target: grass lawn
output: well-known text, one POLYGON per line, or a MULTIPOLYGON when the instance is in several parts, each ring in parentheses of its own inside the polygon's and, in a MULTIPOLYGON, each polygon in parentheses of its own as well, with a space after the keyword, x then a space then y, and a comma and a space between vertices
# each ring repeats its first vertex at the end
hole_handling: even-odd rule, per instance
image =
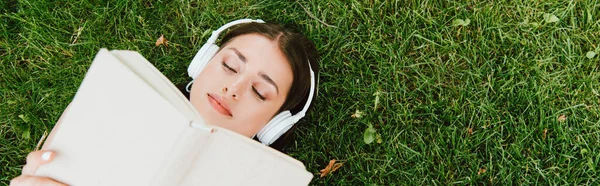
POLYGON ((286 148, 290 155, 302 161, 315 176, 312 185, 381 185, 516 184, 600 185, 600 31, 600 0, 548 1, 531 0, 513 1, 443 1, 437 0, 379 1, 249 1, 161 1, 133 0, 95 1, 65 0, 58 2, 3 0, 0 5, 0 185, 7 185, 9 180, 19 174, 26 155, 35 148, 41 136, 50 130, 75 93, 93 57, 100 48, 136 50, 141 53, 177 84, 188 82, 186 69, 193 56, 214 29, 229 21, 240 18, 259 18, 297 28, 315 42, 322 57, 319 93, 315 109, 300 124, 295 143, 286 148), (322 178, 317 174, 333 158, 345 163, 340 169, 322 178), (169 47, 155 47, 154 43, 162 33, 169 41, 169 47), (369 145, 364 142, 365 131, 375 139, 369 145))

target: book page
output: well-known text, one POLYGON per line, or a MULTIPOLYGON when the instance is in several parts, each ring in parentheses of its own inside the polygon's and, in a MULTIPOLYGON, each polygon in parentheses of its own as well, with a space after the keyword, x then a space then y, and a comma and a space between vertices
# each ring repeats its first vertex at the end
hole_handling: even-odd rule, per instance
POLYGON ((255 143, 246 143, 247 137, 240 138, 239 134, 220 128, 216 128, 205 144, 204 150, 199 153, 195 161, 191 163, 192 167, 180 185, 184 186, 205 185, 261 185, 259 186, 272 185, 276 186, 283 185, 289 186, 300 185, 308 185, 314 175, 306 171, 303 165, 297 165, 296 162, 301 163, 294 159, 293 160, 297 162, 290 161, 290 157, 279 152, 275 153, 271 152, 273 150, 263 145, 259 146, 255 143))
POLYGON ((121 60, 122 63, 127 66, 149 85, 153 87, 155 91, 162 95, 167 100, 176 108, 189 119, 196 121, 199 125, 204 123, 198 113, 187 99, 171 81, 166 77, 140 54, 136 52, 123 50, 114 50, 110 52, 116 57, 121 60))

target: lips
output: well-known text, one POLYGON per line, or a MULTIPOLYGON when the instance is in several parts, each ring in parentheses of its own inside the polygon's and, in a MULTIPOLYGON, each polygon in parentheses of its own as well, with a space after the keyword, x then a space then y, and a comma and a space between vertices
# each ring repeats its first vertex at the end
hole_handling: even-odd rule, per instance
POLYGON ((213 108, 214 109, 219 113, 224 115, 232 117, 231 111, 230 110, 226 101, 221 98, 220 96, 213 94, 208 93, 207 95, 208 101, 213 108))

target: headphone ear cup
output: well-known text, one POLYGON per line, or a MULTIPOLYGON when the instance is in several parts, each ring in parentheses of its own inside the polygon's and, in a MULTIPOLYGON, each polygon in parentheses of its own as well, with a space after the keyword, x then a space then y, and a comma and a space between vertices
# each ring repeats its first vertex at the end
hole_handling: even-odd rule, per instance
POLYGON ((216 53, 219 49, 220 48, 216 45, 212 43, 205 43, 201 48, 195 56, 190 64, 188 68, 188 75, 193 79, 195 79, 216 53))
POLYGON ((295 122, 293 117, 291 113, 288 111, 283 111, 269 121, 266 126, 261 129, 257 134, 257 138, 258 138, 260 142, 266 145, 269 145, 276 141, 277 139, 291 128, 295 122))

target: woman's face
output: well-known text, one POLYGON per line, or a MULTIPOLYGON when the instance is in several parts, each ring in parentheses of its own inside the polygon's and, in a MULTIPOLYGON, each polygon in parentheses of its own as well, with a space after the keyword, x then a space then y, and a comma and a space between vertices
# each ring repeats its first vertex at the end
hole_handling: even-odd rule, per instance
POLYGON ((208 124, 216 125, 250 137, 254 136, 273 117, 283 104, 293 81, 292 70, 287 60, 275 42, 261 35, 255 34, 248 34, 233 38, 214 56, 200 74, 196 77, 191 89, 190 98, 191 102, 208 124))

